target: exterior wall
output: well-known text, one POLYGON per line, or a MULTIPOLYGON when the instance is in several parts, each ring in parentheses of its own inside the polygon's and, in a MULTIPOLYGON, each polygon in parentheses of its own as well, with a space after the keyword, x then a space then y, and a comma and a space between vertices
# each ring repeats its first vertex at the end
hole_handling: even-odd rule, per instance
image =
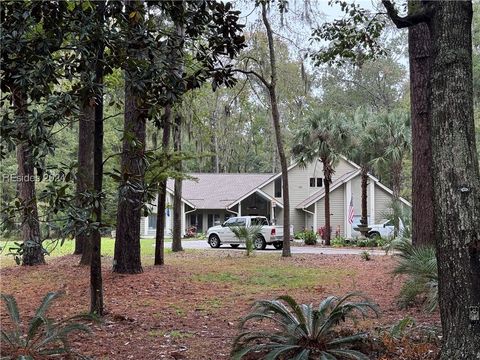
POLYGON ((260 189, 273 198, 274 196, 274 181, 272 181, 260 189))
MULTIPOLYGON (((311 187, 309 182, 311 177, 319 177, 323 178, 323 164, 318 160, 317 163, 313 162, 305 167, 296 166, 289 171, 289 184, 290 206, 290 222, 293 226, 295 232, 303 230, 306 226, 305 217, 306 213, 302 210, 295 209, 296 205, 302 202, 305 198, 322 189, 321 187, 311 187)), ((335 168, 335 173, 333 174, 332 181, 334 181, 346 173, 352 171, 356 170, 356 168, 348 162, 341 158, 335 168)), ((260 189, 273 197, 274 195, 274 181, 272 181, 260 189)), ((279 217, 276 210, 275 217, 279 225, 283 223, 282 217, 279 217)), ((283 202, 283 198, 278 198, 279 201, 283 202)), ((313 219, 312 224, 308 226, 313 226, 313 219)), ((343 206, 343 198, 341 203, 343 206)))
MULTIPOLYGON (((340 232, 341 236, 345 236, 345 228, 344 221, 346 214, 344 210, 345 209, 344 198, 344 191, 345 185, 341 185, 330 193, 330 210, 331 216, 330 220, 332 229, 332 236, 335 236, 335 231, 338 225, 340 228, 340 232)), ((318 228, 325 226, 325 213, 324 208, 325 206, 324 197, 317 202, 317 224, 318 228)))
MULTIPOLYGON (((166 211, 165 218, 165 223, 164 236, 170 239, 172 235, 173 221, 173 211, 172 207, 173 203, 173 195, 167 192, 166 200, 166 204, 169 209, 166 211)), ((141 237, 155 237, 156 229, 149 227, 149 217, 142 217, 140 222, 141 226, 140 227, 140 231, 141 237)), ((154 203, 149 206, 151 210, 151 216, 157 216, 157 199, 155 199, 154 203)))
POLYGON ((388 212, 390 206, 392 202, 392 196, 387 192, 378 186, 375 186, 375 220, 377 223, 381 220, 385 218, 385 212, 388 212))

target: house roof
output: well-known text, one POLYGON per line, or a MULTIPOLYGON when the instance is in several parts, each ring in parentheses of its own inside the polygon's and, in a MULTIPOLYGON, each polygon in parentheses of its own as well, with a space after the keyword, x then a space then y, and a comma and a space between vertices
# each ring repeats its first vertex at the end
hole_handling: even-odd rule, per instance
MULTIPOLYGON (((296 209, 303 209, 308 207, 319 200, 325 196, 325 188, 323 187, 322 189, 314 193, 308 197, 296 206, 296 209)), ((330 192, 334 191, 337 188, 344 183, 352 179, 360 174, 360 170, 348 172, 336 179, 330 186, 330 192)))
MULTIPOLYGON (((296 209, 304 209, 310 206, 321 199, 325 196, 325 188, 323 188, 311 195, 296 206, 296 209)), ((337 179, 331 184, 330 188, 330 192, 334 191, 337 188, 344 183, 360 175, 361 171, 357 170, 346 173, 337 179)), ((373 180, 375 184, 391 195, 393 195, 393 191, 383 184, 381 183, 379 179, 368 173, 368 177, 373 180)), ((400 197, 399 200, 408 206, 412 207, 411 203, 402 197, 400 197)))
MULTIPOLYGON (((182 199, 192 204, 198 209, 212 209, 227 208, 230 204, 258 187, 274 175, 268 173, 264 174, 226 173, 194 173, 189 175, 197 180, 184 180, 182 190, 182 199)), ((174 180, 169 179, 167 185, 169 189, 174 189, 174 180)))

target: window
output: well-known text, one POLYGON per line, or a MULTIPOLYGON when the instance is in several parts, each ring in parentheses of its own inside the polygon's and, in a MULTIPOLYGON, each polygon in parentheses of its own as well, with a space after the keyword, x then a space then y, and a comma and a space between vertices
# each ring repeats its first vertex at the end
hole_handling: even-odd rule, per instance
POLYGON ((230 218, 223 224, 226 226, 236 226, 236 224, 237 218, 233 217, 234 218, 230 218))
POLYGON ((275 179, 274 186, 274 195, 277 199, 278 198, 282 197, 282 181, 281 177, 279 177, 275 179))
POLYGON ((220 221, 220 215, 218 214, 208 214, 208 227, 211 227, 215 225, 218 225, 220 221))
POLYGON ((310 185, 310 187, 322 187, 323 185, 323 179, 321 178, 315 178, 313 177, 309 179, 310 185))
POLYGON ((268 220, 264 218, 260 217, 256 218, 252 218, 251 220, 251 224, 252 226, 261 225, 268 225, 268 220))

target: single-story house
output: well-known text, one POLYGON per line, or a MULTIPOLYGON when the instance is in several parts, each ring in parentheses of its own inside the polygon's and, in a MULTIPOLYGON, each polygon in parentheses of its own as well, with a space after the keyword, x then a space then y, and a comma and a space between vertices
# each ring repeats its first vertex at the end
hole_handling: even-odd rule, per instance
MULTIPOLYGON (((189 226, 195 226, 198 232, 205 232, 209 227, 222 222, 232 216, 249 215, 258 215, 265 216, 278 225, 282 224, 284 207, 283 203, 281 174, 249 173, 194 173, 189 175, 196 180, 184 180, 182 195, 182 230, 184 234, 189 226)), ((295 232, 310 229, 316 230, 324 225, 324 199, 325 193, 322 162, 318 161, 303 167, 296 163, 289 167, 290 222, 295 232)), ((361 183, 360 166, 342 156, 334 169, 330 191, 331 226, 333 234, 338 230, 341 236, 352 237, 358 234, 353 229, 359 222, 361 211, 361 183), (348 208, 353 202, 354 218, 352 225, 348 220, 348 208)), ((368 223, 373 224, 384 218, 392 200, 392 190, 381 183, 376 177, 369 175, 368 194, 368 223)), ((173 212, 172 208, 174 184, 173 179, 167 182, 167 200, 165 236, 171 236, 173 221, 173 212)), ((152 214, 141 221, 141 234, 145 237, 155 236, 156 227, 156 206, 152 206, 152 214)), ((401 198, 403 206, 412 207, 408 201, 401 198)))

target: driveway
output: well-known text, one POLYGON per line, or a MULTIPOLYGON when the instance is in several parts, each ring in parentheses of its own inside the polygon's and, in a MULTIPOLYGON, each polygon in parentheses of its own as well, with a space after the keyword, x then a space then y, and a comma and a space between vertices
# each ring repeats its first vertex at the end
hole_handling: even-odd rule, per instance
MULTIPOLYGON (((371 255, 385 255, 385 251, 376 249, 364 248, 344 248, 322 247, 296 246, 292 243, 291 250, 292 254, 310 254, 343 255, 358 255, 367 250, 371 255)), ((240 247, 236 249, 231 248, 229 245, 223 245, 217 249, 213 249, 208 245, 206 240, 189 240, 181 242, 184 249, 196 249, 216 251, 220 249, 224 250, 239 251, 245 251, 245 247, 240 247)), ((274 249, 273 246, 267 246, 266 250, 257 250, 255 251, 268 253, 281 252, 281 250, 274 249)), ((164 247, 171 247, 171 242, 166 242, 164 247)))

